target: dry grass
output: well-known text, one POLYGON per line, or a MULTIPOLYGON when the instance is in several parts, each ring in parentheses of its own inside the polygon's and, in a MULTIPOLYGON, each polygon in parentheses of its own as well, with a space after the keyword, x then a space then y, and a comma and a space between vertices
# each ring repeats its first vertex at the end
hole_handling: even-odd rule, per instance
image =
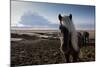
MULTIPOLYGON (((65 63, 63 59, 66 59, 60 55, 62 55, 62 52, 61 54, 59 47, 60 49, 60 40, 56 39, 46 39, 38 38, 34 40, 34 36, 33 38, 27 39, 27 38, 21 41, 11 41, 11 65, 15 66, 30 65, 37 65, 48 64, 52 64, 65 63)), ((79 62, 94 61, 95 59, 95 47, 93 46, 83 46, 80 51, 80 57, 81 61, 79 62)))

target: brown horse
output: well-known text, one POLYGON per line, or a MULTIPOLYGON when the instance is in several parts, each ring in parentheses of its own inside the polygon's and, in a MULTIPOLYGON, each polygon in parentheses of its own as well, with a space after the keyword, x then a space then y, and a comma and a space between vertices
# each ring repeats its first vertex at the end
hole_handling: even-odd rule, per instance
POLYGON ((60 13, 58 17, 60 22, 60 28, 59 26, 63 39, 62 38, 61 48, 60 46, 61 51, 66 59, 66 62, 69 62, 67 63, 71 62, 70 60, 70 56, 72 56, 73 60, 72 58, 72 63, 73 62, 77 62, 79 58, 79 51, 80 53, 79 45, 77 45, 81 43, 77 41, 80 40, 77 38, 82 36, 78 34, 77 33, 75 29, 74 25, 72 21, 72 14, 71 14, 68 16, 64 16, 62 17, 60 13), (78 35, 79 35, 79 36, 78 37, 78 35))

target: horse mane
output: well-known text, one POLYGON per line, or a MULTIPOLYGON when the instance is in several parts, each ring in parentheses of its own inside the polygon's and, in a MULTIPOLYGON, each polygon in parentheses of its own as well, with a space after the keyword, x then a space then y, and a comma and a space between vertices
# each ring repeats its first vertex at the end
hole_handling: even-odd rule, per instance
POLYGON ((77 51, 79 50, 78 43, 77 31, 76 30, 74 24, 72 20, 72 15, 70 20, 70 16, 63 16, 63 26, 64 26, 68 29, 71 34, 71 40, 73 48, 77 51))

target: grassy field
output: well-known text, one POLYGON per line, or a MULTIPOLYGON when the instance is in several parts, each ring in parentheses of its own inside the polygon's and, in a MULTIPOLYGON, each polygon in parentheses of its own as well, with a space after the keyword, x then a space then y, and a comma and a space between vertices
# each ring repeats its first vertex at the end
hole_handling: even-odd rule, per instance
MULTIPOLYGON (((11 40, 11 65, 13 66, 32 65, 37 65, 48 64, 52 64, 65 63, 64 59, 66 59, 62 56, 62 52, 61 54, 59 47, 60 49, 60 40, 57 38, 53 38, 51 37, 47 38, 39 37, 35 35, 27 35, 11 34, 11 38, 21 38, 23 39, 18 41, 14 40, 11 40)), ((80 49, 80 53, 79 56, 81 60, 81 61, 78 62, 83 62, 94 61, 95 59, 95 46, 93 45, 89 46, 84 46, 80 49)), ((42 34, 42 35, 46 35, 45 34, 42 34)), ((42 33, 37 33, 40 34, 42 33)), ((53 35, 54 36, 56 33, 53 35)), ((46 34, 47 35, 48 35, 50 34, 46 34)))

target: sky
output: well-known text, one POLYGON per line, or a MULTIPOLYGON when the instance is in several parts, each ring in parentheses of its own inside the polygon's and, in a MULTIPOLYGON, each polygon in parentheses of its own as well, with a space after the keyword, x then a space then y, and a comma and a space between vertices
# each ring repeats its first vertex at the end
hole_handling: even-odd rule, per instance
POLYGON ((62 16, 65 15, 69 15, 71 12, 72 16, 72 19, 76 29, 83 30, 83 29, 85 30, 89 29, 87 30, 94 30, 95 28, 95 6, 81 5, 64 4, 50 3, 36 2, 24 1, 11 1, 11 27, 27 27, 38 28, 38 29, 40 28, 45 29, 43 28, 52 29, 59 29, 59 25, 58 14, 61 14, 62 16))

